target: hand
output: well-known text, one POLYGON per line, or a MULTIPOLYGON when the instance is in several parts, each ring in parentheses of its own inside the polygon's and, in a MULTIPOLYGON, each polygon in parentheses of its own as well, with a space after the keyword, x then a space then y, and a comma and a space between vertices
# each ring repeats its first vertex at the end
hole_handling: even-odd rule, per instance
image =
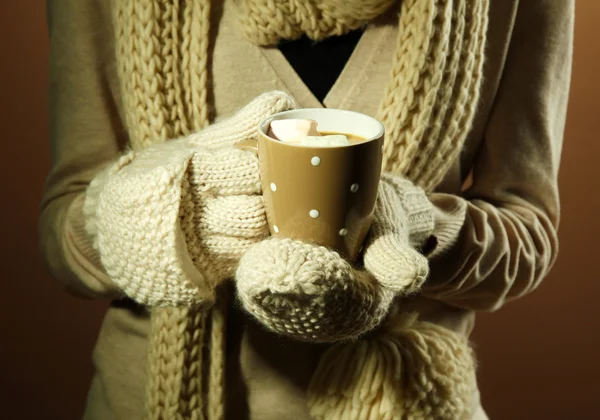
POLYGON ((422 191, 408 182, 385 174, 380 185, 371 234, 365 246, 364 259, 364 269, 354 268, 335 251, 293 240, 271 238, 252 247, 242 258, 236 274, 236 283, 239 297, 245 308, 269 329, 275 332, 305 341, 328 342, 354 338, 376 327, 386 316, 395 296, 415 293, 425 280, 428 273, 427 259, 416 250, 414 241, 421 240, 433 229, 432 206, 422 191))
POLYGON ((232 117, 190 136, 153 146, 141 152, 130 152, 96 178, 88 188, 84 210, 88 232, 93 235, 104 266, 113 281, 131 298, 142 304, 153 306, 189 306, 213 300, 215 287, 233 273, 240 257, 251 245, 263 239, 268 233, 262 201, 257 158, 254 154, 233 148, 234 142, 254 136, 259 122, 270 115, 294 107, 293 100, 282 92, 273 92, 260 96, 232 117))
POLYGON ((428 275, 428 263, 426 258, 417 250, 425 244, 434 228, 433 207, 422 189, 415 186, 408 180, 388 174, 383 174, 379 189, 373 224, 364 252, 364 266, 377 280, 384 287, 401 296, 413 294, 419 290, 428 275))

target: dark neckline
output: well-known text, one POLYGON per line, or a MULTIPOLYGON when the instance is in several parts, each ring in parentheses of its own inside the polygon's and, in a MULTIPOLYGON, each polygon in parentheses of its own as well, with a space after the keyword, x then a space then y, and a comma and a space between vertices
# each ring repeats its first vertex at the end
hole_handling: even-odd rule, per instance
POLYGON ((277 47, 289 64, 312 93, 320 102, 324 101, 327 95, 340 76, 364 33, 364 27, 344 35, 331 37, 325 40, 316 42, 305 36, 297 40, 291 41, 283 41, 277 47))

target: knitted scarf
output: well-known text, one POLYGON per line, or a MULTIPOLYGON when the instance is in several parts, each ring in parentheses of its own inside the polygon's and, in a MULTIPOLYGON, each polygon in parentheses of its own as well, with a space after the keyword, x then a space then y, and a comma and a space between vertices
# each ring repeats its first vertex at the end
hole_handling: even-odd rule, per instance
MULTIPOLYGON (((397 45, 389 82, 377 116, 385 124, 384 169, 404 176, 427 191, 433 191, 459 154, 472 122, 481 84, 489 0, 404 0, 401 7, 397 45)), ((459 338, 442 328, 409 317, 394 323, 394 329, 374 339, 333 346, 323 357, 309 390, 310 413, 317 418, 365 418, 469 418, 465 397, 472 388, 464 375, 473 369, 472 357, 459 338), (353 359, 355 368, 344 368, 353 359)), ((113 0, 116 54, 131 148, 138 149, 200 130, 209 123, 208 51, 211 0, 113 0)), ((226 320, 227 296, 221 292, 214 307, 152 309, 146 401, 146 419, 222 419, 224 415, 224 339, 226 320)), ((280 39, 295 39, 305 34, 315 40, 346 33, 367 24, 394 4, 396 0, 240 0, 245 13, 241 14, 244 33, 248 40, 260 46, 275 45, 280 39)))

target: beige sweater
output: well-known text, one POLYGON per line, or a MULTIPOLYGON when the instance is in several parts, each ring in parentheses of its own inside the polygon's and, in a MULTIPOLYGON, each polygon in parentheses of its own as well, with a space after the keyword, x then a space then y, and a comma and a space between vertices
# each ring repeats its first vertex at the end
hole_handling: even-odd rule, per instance
MULTIPOLYGON (((572 50, 573 1, 491 1, 484 85, 474 124, 462 152, 431 199, 436 207, 436 252, 430 257, 431 273, 421 296, 405 301, 406 308, 418 311, 421 319, 437 323, 467 336, 472 332, 475 310, 494 310, 536 288, 556 258, 559 211, 557 180, 569 85, 572 50)), ((53 168, 47 180, 40 219, 41 250, 54 276, 76 295, 113 300, 105 318, 94 353, 96 372, 91 386, 85 419, 135 419, 141 416, 148 327, 148 312, 125 298, 104 271, 85 231, 82 209, 84 191, 94 176, 123 150, 126 143, 122 100, 116 72, 109 0, 62 0, 49 2, 51 41, 51 95, 53 168)), ((390 15, 369 27, 323 104, 318 102, 278 50, 255 47, 242 37, 237 19, 239 11, 233 0, 225 0, 212 11, 214 34, 211 64, 212 111, 217 120, 231 114, 263 92, 278 89, 291 93, 301 106, 344 108, 375 115, 390 74, 397 30, 397 18, 390 15)), ((227 333, 227 389, 228 419, 307 419, 306 389, 323 347, 290 341, 268 332, 232 304, 227 333)))

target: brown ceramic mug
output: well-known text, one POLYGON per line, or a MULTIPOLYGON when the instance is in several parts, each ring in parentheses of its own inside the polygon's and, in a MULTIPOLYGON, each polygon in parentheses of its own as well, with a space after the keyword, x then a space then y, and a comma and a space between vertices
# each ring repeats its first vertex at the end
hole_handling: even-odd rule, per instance
POLYGON ((261 179, 265 206, 271 234, 277 237, 285 237, 325 246, 336 250, 350 262, 356 259, 371 225, 381 172, 384 135, 384 126, 377 120, 364 114, 338 109, 316 109, 292 110, 276 114, 263 121, 259 126, 258 140, 251 140, 238 143, 237 147, 258 152, 261 179), (359 137, 364 140, 345 146, 313 147, 281 142, 267 135, 271 121, 283 119, 309 119, 317 121, 320 133, 336 133, 359 137))

